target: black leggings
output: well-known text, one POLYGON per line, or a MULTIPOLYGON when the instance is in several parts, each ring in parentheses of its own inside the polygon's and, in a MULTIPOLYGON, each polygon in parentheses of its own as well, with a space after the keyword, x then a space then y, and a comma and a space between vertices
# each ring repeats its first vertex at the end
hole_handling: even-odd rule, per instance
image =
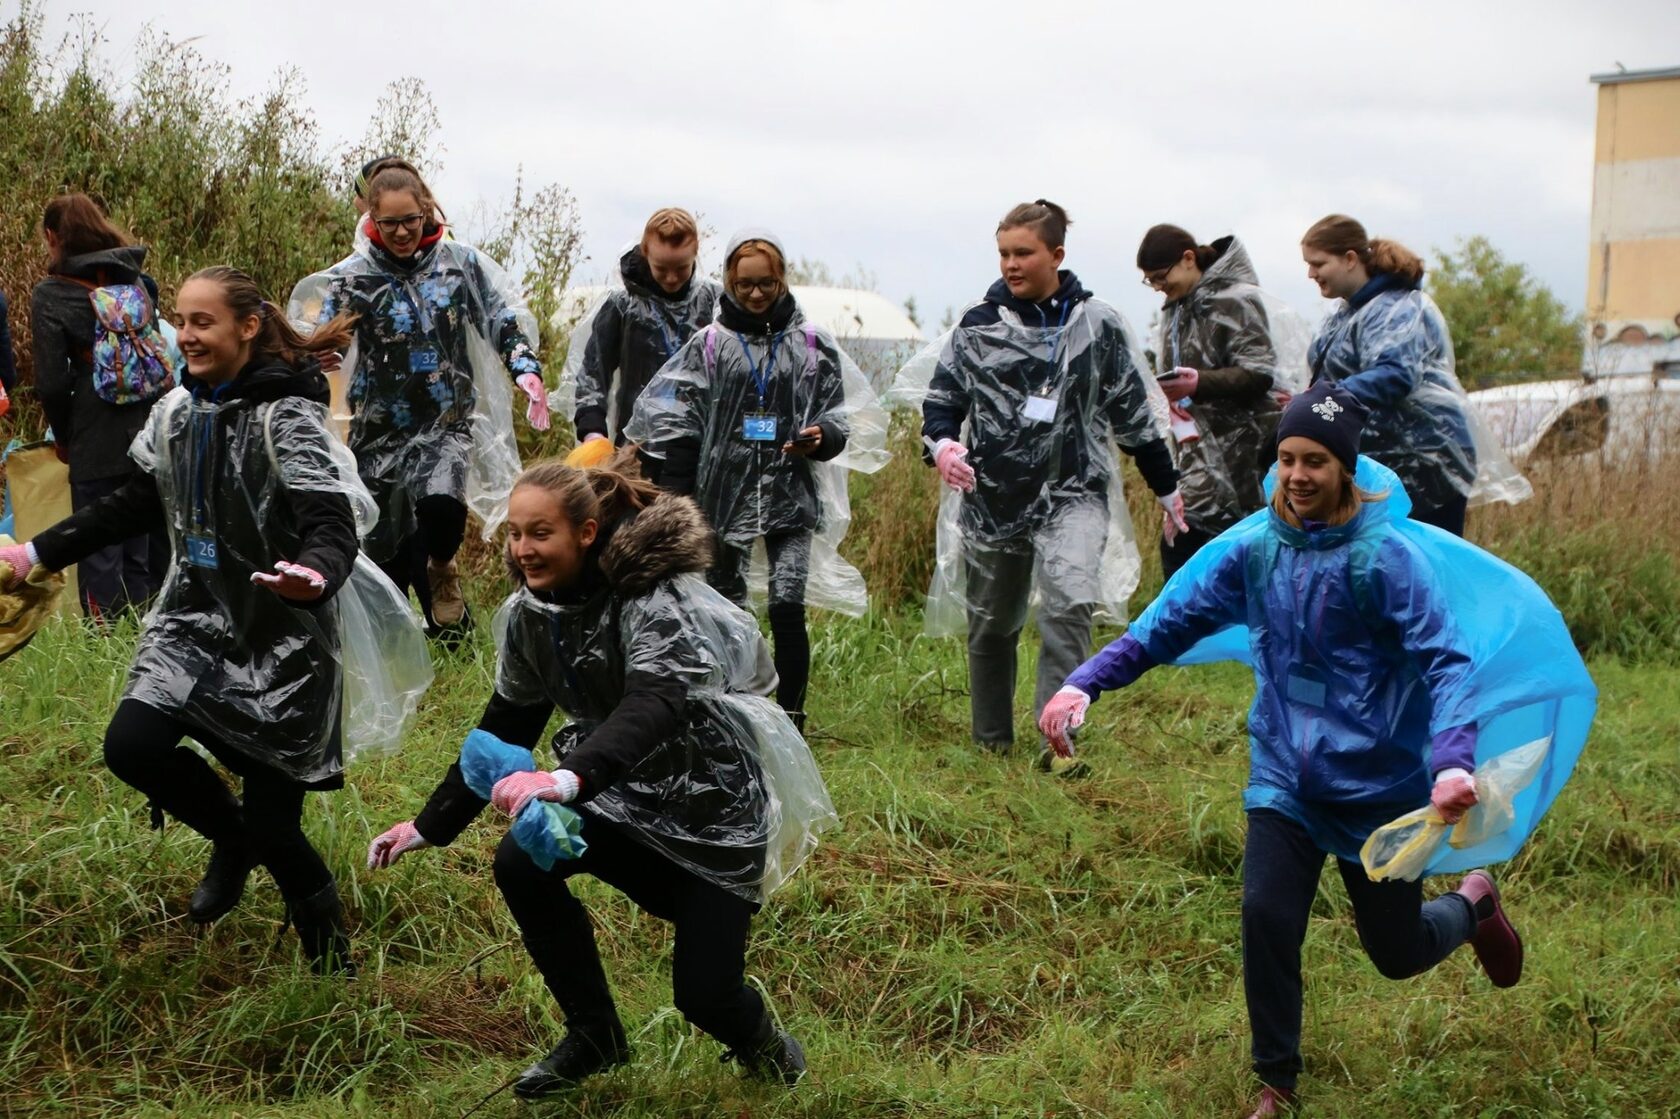
POLYGON ((444 564, 453 559, 464 542, 468 510, 463 503, 446 494, 433 494, 420 499, 415 508, 417 530, 401 543, 395 556, 379 564, 382 570, 405 596, 412 587, 428 619, 431 611, 431 592, 427 569, 428 559, 444 564))
POLYGON ((674 924, 672 980, 675 1007, 693 1024, 732 1048, 747 1048, 762 1040, 770 1027, 761 997, 744 983, 745 951, 751 918, 759 907, 693 874, 585 810, 587 851, 576 860, 558 860, 551 871, 542 871, 508 834, 499 846, 494 861, 495 881, 520 929, 529 954, 563 1012, 569 1028, 600 1036, 622 1030, 597 947, 589 914, 567 887, 568 878, 587 873, 619 890, 645 911, 674 924))
POLYGON ((284 898, 301 901, 333 883, 333 875, 303 833, 301 823, 305 786, 279 772, 244 758, 197 727, 134 699, 121 702, 107 729, 104 747, 105 763, 117 777, 146 795, 158 807, 214 843, 242 845, 271 873, 284 898), (226 764, 236 765, 243 773, 243 804, 202 757, 179 743, 190 735, 226 764))
MULTIPOLYGON (((1244 985, 1251 1025, 1253 1069, 1263 1082, 1278 1088, 1293 1089, 1302 1067, 1300 1041, 1303 1007, 1301 953, 1311 908, 1326 856, 1302 825, 1274 811, 1250 810, 1243 865, 1241 920, 1244 985)), ((1367 955, 1384 978, 1403 979, 1431 969, 1474 933, 1476 920, 1468 899, 1452 892, 1424 902, 1421 881, 1370 881, 1361 865, 1337 859, 1337 866, 1353 907, 1357 933, 1367 955)))

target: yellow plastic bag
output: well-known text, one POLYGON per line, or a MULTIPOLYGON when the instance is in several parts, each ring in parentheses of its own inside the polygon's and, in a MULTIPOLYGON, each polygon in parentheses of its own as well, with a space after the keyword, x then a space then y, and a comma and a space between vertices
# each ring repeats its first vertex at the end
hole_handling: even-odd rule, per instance
POLYGON ((578 445, 566 456, 565 464, 581 468, 589 468, 599 466, 611 458, 616 449, 612 441, 607 439, 599 439, 586 441, 578 445))
POLYGON ((1552 741, 1548 736, 1502 754, 1478 769, 1475 778, 1478 801, 1456 825, 1448 825, 1429 804, 1376 829, 1361 847, 1361 862, 1372 881, 1396 880, 1415 881, 1424 874, 1443 840, 1459 850, 1479 844, 1509 828, 1515 819, 1514 798, 1533 781, 1552 741))
MULTIPOLYGON (((48 617, 52 614, 54 605, 65 585, 62 573, 51 573, 37 566, 23 585, 13 590, 0 590, 0 661, 5 660, 25 646, 48 617)), ((9 564, 0 561, 0 588, 14 575, 9 564)), ((0 548, 15 543, 10 536, 0 534, 0 548)))
MULTIPOLYGON (((71 492, 67 466, 58 459, 55 445, 49 442, 31 444, 11 451, 5 460, 6 482, 10 489, 14 518, 13 533, 18 540, 26 541, 69 516, 72 511, 71 492)), ((77 594, 55 596, 58 614, 68 617, 80 616, 77 594)), ((76 588, 75 567, 62 571, 66 586, 76 588)))

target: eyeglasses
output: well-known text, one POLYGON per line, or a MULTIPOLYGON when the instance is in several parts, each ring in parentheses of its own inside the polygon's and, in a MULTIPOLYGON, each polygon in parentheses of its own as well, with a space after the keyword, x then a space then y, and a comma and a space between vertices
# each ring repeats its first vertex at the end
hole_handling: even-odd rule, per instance
POLYGON ((374 223, 382 233, 387 234, 395 233, 399 228, 412 232, 419 231, 425 222, 425 214, 413 214, 405 217, 394 218, 374 219, 374 223))
POLYGON ((1165 282, 1173 266, 1145 273, 1141 281, 1144 286, 1158 290, 1165 282))
POLYGON ((772 277, 757 279, 738 279, 732 285, 735 292, 740 295, 749 295, 756 291, 766 294, 773 294, 780 285, 780 281, 772 277))

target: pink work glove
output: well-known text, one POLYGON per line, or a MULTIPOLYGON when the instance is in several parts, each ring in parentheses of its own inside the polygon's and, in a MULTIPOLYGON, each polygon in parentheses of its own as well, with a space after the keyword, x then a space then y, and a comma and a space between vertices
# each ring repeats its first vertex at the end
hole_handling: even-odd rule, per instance
POLYGON ((277 574, 272 575, 254 571, 250 580, 253 585, 265 587, 284 599, 297 602, 311 602, 321 597, 327 587, 325 577, 311 568, 281 560, 275 563, 274 567, 277 574))
POLYGON ((547 431, 550 425, 550 412, 546 390, 541 376, 535 373, 527 373, 517 377, 516 384, 528 397, 527 418, 532 428, 538 431, 547 431))
POLYGON ((588 434, 584 437, 583 442, 586 443, 599 440, 604 440, 608 437, 598 432, 588 434))
POLYGON ((1174 542, 1179 534, 1189 529, 1185 518, 1183 498, 1180 491, 1176 489, 1170 494, 1156 498, 1163 509, 1162 530, 1163 538, 1169 546, 1174 542))
POLYGON ((35 565, 30 553, 29 545, 27 543, 0 547, 0 563, 7 566, 9 573, 4 579, 3 589, 10 589, 20 585, 25 581, 35 565))
POLYGON ((1192 367, 1176 367, 1166 376, 1158 379, 1158 383, 1168 400, 1175 403, 1195 396, 1199 383, 1199 371, 1192 367))
POLYGON ((1070 732, 1082 725, 1091 700, 1090 696, 1077 687, 1063 686, 1046 704, 1041 714, 1039 726, 1055 753, 1064 758, 1073 756, 1073 746, 1070 732))
POLYGON ((492 787, 491 803, 510 817, 517 817, 532 799, 563 803, 571 801, 578 795, 581 785, 580 779, 571 771, 562 769, 554 771, 526 771, 513 773, 503 778, 492 787))
POLYGON ((973 492, 975 480, 975 470, 965 461, 968 454, 967 448, 953 440, 945 439, 936 444, 934 462, 944 483, 961 492, 973 492))
POLYGON ((1431 794, 1431 802, 1436 811, 1447 824, 1457 824, 1467 811, 1478 802, 1475 781, 1471 774, 1460 768, 1450 768, 1437 775, 1431 794))
POLYGON ((403 854, 409 851, 431 847, 430 843, 418 831, 413 821, 407 821, 398 824, 372 841, 368 851, 367 865, 369 870, 391 866, 403 854))

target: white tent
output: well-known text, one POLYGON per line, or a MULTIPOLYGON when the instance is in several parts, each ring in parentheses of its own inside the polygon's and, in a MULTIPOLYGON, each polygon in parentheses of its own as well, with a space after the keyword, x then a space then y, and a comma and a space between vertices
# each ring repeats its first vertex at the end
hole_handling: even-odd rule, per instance
MULTIPOLYGON (((923 333, 901 308, 882 295, 868 290, 793 285, 790 290, 809 320, 829 330, 880 390, 889 381, 899 365, 924 343, 923 333)), ((565 328, 576 322, 591 306, 613 288, 602 285, 569 288, 562 296, 554 321, 565 328)))

